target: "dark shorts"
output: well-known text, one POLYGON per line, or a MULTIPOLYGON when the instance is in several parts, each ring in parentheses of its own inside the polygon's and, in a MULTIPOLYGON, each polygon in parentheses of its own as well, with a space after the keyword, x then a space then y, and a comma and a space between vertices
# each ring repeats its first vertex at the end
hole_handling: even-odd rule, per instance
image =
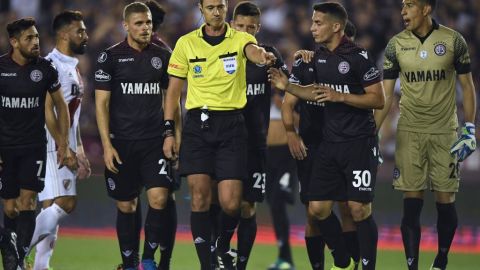
POLYGON ((35 146, 8 148, 0 148, 0 155, 3 161, 2 168, 0 172, 0 196, 4 199, 13 199, 18 197, 20 193, 20 189, 30 190, 38 193, 42 191, 44 187, 44 181, 46 169, 46 145, 39 145, 35 146))
POLYGON ((247 133, 243 116, 240 110, 230 111, 209 111, 208 126, 202 127, 201 114, 200 110, 190 110, 187 114, 183 127, 182 140, 179 159, 180 173, 183 177, 194 174, 207 174, 219 181, 230 179, 240 180, 244 181, 247 177, 247 133))
POLYGON ((309 199, 308 198, 308 193, 309 183, 312 175, 313 163, 318 147, 318 145, 306 145, 307 149, 307 157, 303 160, 297 160, 297 173, 299 181, 299 187, 300 201, 304 204, 308 204, 309 199))
POLYGON ((294 203, 295 193, 295 187, 297 184, 296 166, 295 161, 291 155, 289 150, 288 145, 282 145, 280 146, 269 146, 267 149, 267 167, 266 190, 267 201, 271 204, 273 202, 280 199, 292 204, 294 203))
POLYGON ((378 145, 376 137, 369 137, 351 141, 338 143, 326 142, 321 143, 314 158, 312 174, 308 190, 308 197, 310 201, 322 201, 326 200, 341 201, 346 201, 371 202, 374 197, 374 193, 378 162, 378 145))
POLYGON ((248 154, 247 165, 249 174, 243 186, 243 200, 250 202, 263 202, 265 195, 266 166, 266 149, 249 149, 248 154))
POLYGON ((163 138, 153 138, 155 139, 141 140, 136 141, 112 139, 112 145, 117 151, 123 164, 119 164, 114 161, 115 165, 119 171, 117 174, 114 173, 105 168, 105 175, 106 185, 109 196, 118 201, 128 201, 132 200, 138 196, 144 187, 148 189, 157 187, 172 188, 174 184, 172 169, 169 162, 165 158, 163 152, 163 138))

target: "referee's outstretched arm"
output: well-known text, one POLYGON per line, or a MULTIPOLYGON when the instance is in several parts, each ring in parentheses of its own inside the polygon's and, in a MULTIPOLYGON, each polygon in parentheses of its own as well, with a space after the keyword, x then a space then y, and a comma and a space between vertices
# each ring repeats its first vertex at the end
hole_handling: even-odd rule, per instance
POLYGON ((276 59, 275 55, 271 52, 267 52, 264 48, 258 46, 252 43, 250 43, 245 46, 244 50, 247 57, 249 61, 250 61, 257 64, 268 65, 272 65, 275 63, 276 59))

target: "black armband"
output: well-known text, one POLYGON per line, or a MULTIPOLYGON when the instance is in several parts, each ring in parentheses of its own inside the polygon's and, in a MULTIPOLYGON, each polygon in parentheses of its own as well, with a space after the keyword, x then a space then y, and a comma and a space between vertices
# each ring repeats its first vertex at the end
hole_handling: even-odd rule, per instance
POLYGON ((164 138, 168 137, 175 136, 175 124, 174 120, 164 120, 163 129, 164 127, 163 136, 164 138))

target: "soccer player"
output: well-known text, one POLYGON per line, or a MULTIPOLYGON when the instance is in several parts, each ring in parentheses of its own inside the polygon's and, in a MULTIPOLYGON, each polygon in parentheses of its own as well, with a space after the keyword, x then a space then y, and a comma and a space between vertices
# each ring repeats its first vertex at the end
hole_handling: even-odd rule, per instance
POLYGON ((312 32, 315 42, 324 45, 316 49, 314 59, 316 88, 312 85, 304 86, 289 83, 288 78, 276 69, 269 69, 273 86, 287 91, 303 99, 325 103, 323 137, 314 158, 311 178, 308 187, 309 211, 317 220, 319 230, 326 243, 331 250, 334 258, 334 269, 354 269, 355 265, 347 251, 338 219, 332 211, 333 201, 347 201, 352 215, 357 227, 362 265, 362 269, 375 269, 378 232, 371 210, 371 203, 373 199, 378 159, 378 147, 373 110, 384 106, 384 94, 381 82, 381 73, 375 66, 368 53, 343 35, 347 18, 347 14, 343 6, 337 3, 323 3, 314 5, 312 32))
MULTIPOLYGON (((47 132, 47 158, 45 182, 45 189, 37 195, 43 206, 42 212, 37 216, 35 229, 30 248, 38 243, 35 258, 34 269, 43 270, 49 268, 49 262, 53 252, 54 244, 57 238, 58 225, 60 221, 73 211, 76 203, 76 178, 83 179, 88 177, 91 171, 89 162, 85 155, 80 135, 79 121, 81 102, 84 91, 82 78, 77 67, 78 61, 75 55, 85 54, 88 38, 82 14, 78 11, 65 11, 58 14, 53 20, 53 30, 56 35, 56 46, 46 59, 52 61, 58 72, 63 95, 68 105, 70 118, 69 141, 69 148, 76 153, 78 160, 78 170, 72 170, 67 167, 57 168, 57 155, 55 141, 51 134, 47 132)), ((46 109, 46 116, 54 118, 53 109, 46 109)))
POLYGON ((68 146, 68 130, 69 124, 67 107, 60 88, 57 71, 51 63, 40 56, 39 37, 35 24, 35 20, 31 18, 23 18, 7 24, 7 29, 12 50, 8 53, 0 56, 0 155, 3 161, 2 171, 0 172, 1 184, 0 195, 4 200, 4 226, 17 234, 17 242, 20 262, 22 266, 24 257, 29 248, 35 226, 36 194, 44 189, 46 154, 46 135, 44 126, 56 127, 58 152, 58 164, 66 164, 66 154, 68 146), (45 118, 45 109, 53 102, 59 119, 45 118))
POLYGON ((403 192, 403 217, 400 225, 408 269, 418 269, 419 247, 421 235, 420 216, 423 204, 424 191, 428 188, 434 191, 437 211, 438 252, 431 269, 446 269, 448 261, 448 253, 458 224, 455 203, 455 196, 459 186, 459 164, 473 152, 476 146, 474 125, 476 108, 475 88, 473 83, 467 44, 461 34, 436 22, 432 17, 436 4, 436 0, 404 0, 401 12, 404 21, 405 29, 390 40, 386 48, 384 66, 384 82, 387 99, 385 109, 376 113, 377 122, 382 123, 388 113, 392 103, 395 82, 399 76, 401 92, 400 115, 397 127, 394 178, 393 187, 403 192), (458 125, 456 107, 456 88, 457 78, 462 91, 465 122, 459 139, 456 132, 458 125))
MULTIPOLYGON (((260 202, 264 201, 265 189, 266 167, 266 146, 267 134, 269 126, 271 91, 271 86, 268 80, 267 66, 257 64, 247 61, 246 71, 247 89, 246 87, 247 103, 243 111, 247 130, 247 146, 248 150, 247 159, 247 169, 248 175, 244 184, 242 201, 241 206, 241 215, 238 228, 237 267, 240 270, 245 270, 256 235, 257 227, 255 214, 256 212, 256 202, 260 202)), ((232 28, 240 32, 246 32, 254 36, 260 31, 260 20, 261 12, 257 5, 251 2, 243 1, 234 6, 233 19, 230 24, 232 28)), ((267 51, 273 53, 277 59, 275 66, 282 69, 288 75, 287 68, 278 52, 274 47, 268 45, 260 44, 258 45, 267 51)))
POLYGON ((225 21, 227 10, 228 0, 200 0, 198 7, 206 22, 198 29, 183 36, 178 40, 170 60, 168 71, 171 77, 165 103, 165 140, 163 149, 167 158, 176 160, 178 152, 174 133, 172 127, 175 126, 174 115, 177 109, 182 88, 187 80, 188 84, 186 103, 187 114, 183 129, 179 165, 181 174, 186 175, 191 194, 191 230, 202 270, 211 269, 210 245, 211 225, 209 214, 209 209, 211 202, 212 178, 218 181, 218 193, 219 203, 222 209, 220 235, 216 244, 219 266, 223 269, 236 269, 233 263, 235 255, 230 250, 230 240, 239 221, 240 207, 242 195, 242 183, 247 177, 247 135, 244 118, 241 110, 246 104, 246 59, 257 64, 272 64, 276 58, 273 54, 256 45, 256 40, 252 35, 232 29, 225 21))
POLYGON ((143 3, 135 2, 125 6, 123 14, 123 26, 127 33, 126 39, 99 54, 95 76, 95 88, 97 121, 104 151, 106 185, 109 196, 116 200, 117 210, 117 233, 124 269, 136 269, 138 264, 138 220, 135 212, 137 207, 137 197, 145 186, 149 206, 145 223, 145 242, 141 265, 146 270, 157 269, 154 260, 156 250, 169 232, 166 207, 172 184, 171 167, 163 155, 162 146, 163 122, 162 93, 168 84, 167 65, 171 52, 151 42, 152 30, 152 16, 147 6, 143 3))
POLYGON ((164 41, 160 38, 159 33, 158 33, 162 24, 163 23, 166 12, 164 9, 157 1, 153 0, 148 0, 144 3, 149 7, 151 14, 152 12, 152 28, 153 26, 152 32, 153 30, 152 37, 152 42, 171 51, 171 49, 169 45, 164 41))
MULTIPOLYGON (((325 244, 317 226, 314 217, 308 214, 308 205, 307 190, 312 169, 314 155, 322 139, 323 125, 323 108, 326 104, 302 100, 289 93, 286 92, 282 107, 282 119, 287 132, 288 142, 291 154, 297 161, 298 175, 300 182, 300 199, 307 207, 307 220, 305 230, 305 240, 308 254, 312 269, 324 269, 324 248, 325 244), (298 134, 294 124, 294 110, 298 103, 299 111, 299 121, 298 134)), ((315 83, 315 66, 312 61, 314 51, 300 50, 295 55, 296 60, 293 65, 289 82, 302 85, 310 85, 315 83)), ((347 248, 357 267, 359 259, 358 240, 356 232, 356 226, 348 209, 348 205, 344 202, 338 202, 341 218, 343 235, 347 244, 347 248)), ((344 32, 347 37, 354 40, 356 32, 355 26, 348 20, 344 32)))

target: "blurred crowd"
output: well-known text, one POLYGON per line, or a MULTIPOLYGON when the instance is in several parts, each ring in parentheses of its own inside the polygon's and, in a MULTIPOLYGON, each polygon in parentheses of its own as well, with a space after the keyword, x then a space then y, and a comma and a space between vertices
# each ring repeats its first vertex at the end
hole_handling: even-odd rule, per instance
MULTIPOLYGON (((46 55, 54 46, 54 38, 51 28, 52 20, 55 14, 65 9, 79 10, 83 12, 90 39, 88 53, 80 58, 80 69, 85 80, 86 90, 82 109, 81 124, 85 147, 90 159, 101 163, 102 152, 98 137, 95 119, 93 77, 95 60, 100 51, 124 39, 125 35, 122 25, 122 12, 124 5, 133 1, 115 0, 0 0, 0 53, 5 53, 9 50, 8 37, 5 29, 7 23, 21 17, 31 16, 37 19, 42 55, 46 55)), ((292 56, 295 51, 302 48, 314 48, 310 32, 312 4, 321 1, 301 0, 256 0, 262 10, 262 27, 257 38, 259 42, 274 45, 279 49, 289 66, 292 62, 292 56)), ((357 27, 356 42, 370 51, 381 67, 383 51, 389 39, 404 28, 401 14, 400 14, 402 0, 344 0, 339 2, 345 6, 349 14, 349 18, 357 27)), ((455 29, 462 33, 468 43, 472 62, 472 71, 477 90, 480 86, 480 77, 476 71, 480 69, 480 26, 480 0, 438 0, 437 9, 434 16, 438 22, 455 29)), ((157 0, 165 9, 167 13, 159 35, 173 48, 178 37, 197 27, 203 22, 197 7, 198 0, 157 0)), ((394 108, 398 112, 392 115, 382 131, 382 144, 387 158, 392 157, 394 145, 394 133, 399 108, 394 108)), ((230 15, 238 0, 228 0, 230 15)), ((458 114, 462 119, 462 108, 458 114)), ((460 101, 461 93, 457 92, 460 101)))

